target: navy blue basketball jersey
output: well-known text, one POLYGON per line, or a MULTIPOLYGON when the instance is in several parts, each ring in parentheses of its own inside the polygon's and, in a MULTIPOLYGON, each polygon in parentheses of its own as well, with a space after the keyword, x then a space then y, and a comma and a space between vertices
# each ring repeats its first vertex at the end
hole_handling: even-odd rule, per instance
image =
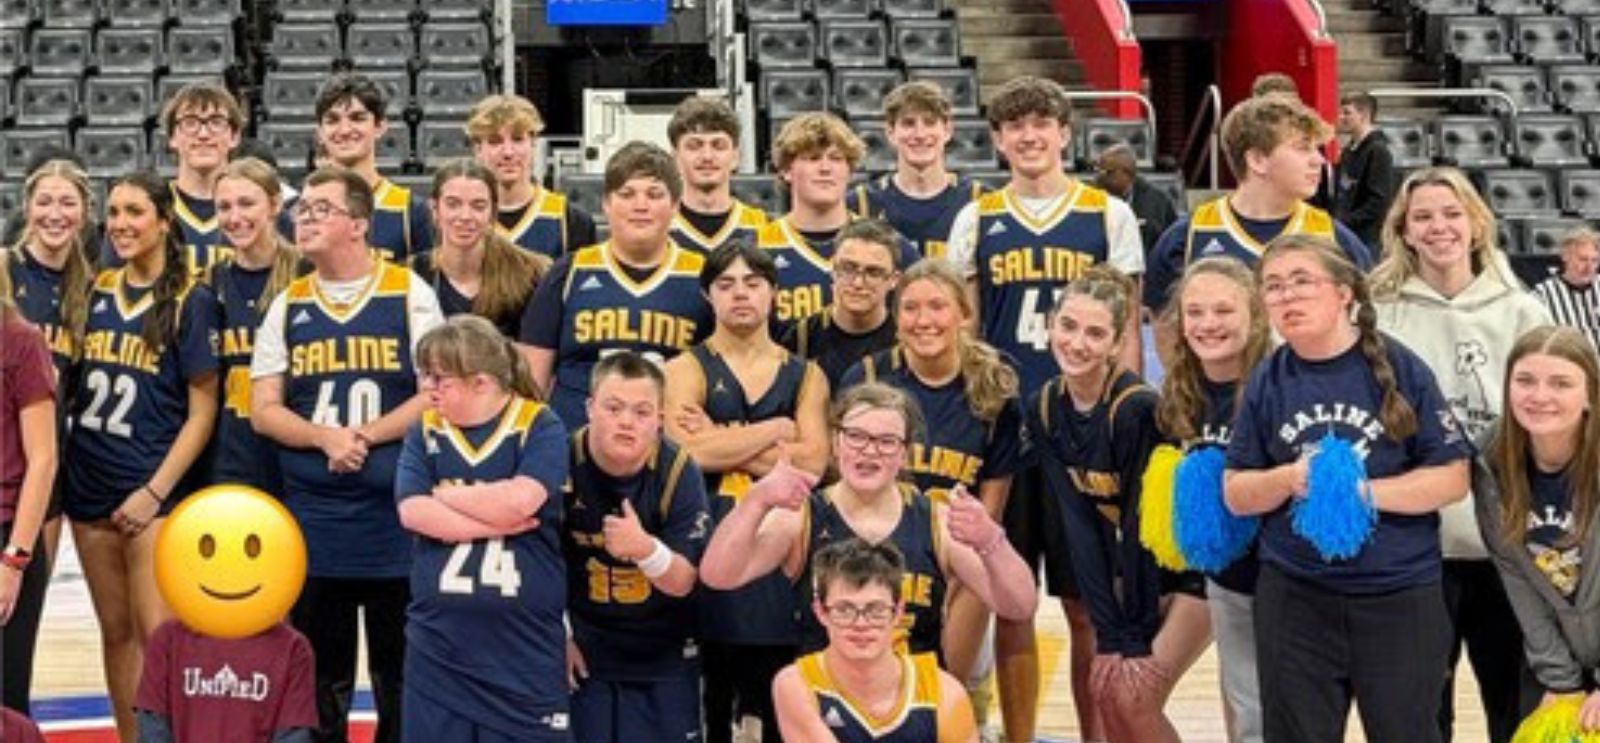
POLYGON ((192 196, 180 189, 174 181, 169 185, 173 195, 176 220, 180 228, 185 258, 192 272, 199 276, 206 276, 214 266, 231 257, 234 251, 224 238, 219 227, 214 200, 192 196))
POLYGON ((563 509, 561 488, 566 479, 567 437, 559 421, 544 404, 514 396, 498 416, 476 427, 458 428, 431 409, 408 432, 394 489, 396 498, 429 497, 437 485, 494 483, 526 475, 540 483, 549 497, 537 512, 538 528, 508 536, 451 544, 419 534, 412 543, 411 600, 407 610, 406 683, 442 707, 493 730, 507 731, 541 729, 541 720, 567 711, 568 694, 564 685, 566 632, 562 620, 566 602, 566 576, 561 543, 563 509))
POLYGON ((1020 398, 1009 399, 993 422, 977 418, 968 402, 964 377, 959 376, 940 387, 930 387, 911 370, 902 349, 896 348, 865 359, 845 374, 841 390, 866 381, 880 381, 902 390, 916 401, 924 419, 923 431, 910 443, 908 470, 917 488, 939 504, 947 502, 951 490, 959 483, 975 496, 982 481, 1011 476, 1025 465, 1020 398))
MULTIPOLYGON (((703 637, 717 642, 735 644, 794 645, 798 640, 794 586, 780 572, 775 572, 731 592, 701 587, 701 612, 703 637)), ((799 397, 806 375, 820 373, 814 366, 792 355, 784 362, 766 393, 753 401, 723 359, 701 343, 690 350, 704 376, 706 396, 701 405, 708 418, 718 426, 740 426, 780 417, 795 418, 799 397)), ((747 492, 753 481, 747 472, 705 472, 710 509, 714 524, 720 524, 747 492)))
POLYGON ((49 267, 37 261, 25 247, 18 245, 6 253, 6 266, 13 289, 13 299, 23 317, 41 330, 51 350, 54 364, 59 378, 66 379, 73 363, 74 354, 73 341, 63 324, 61 303, 63 283, 63 272, 49 267))
MULTIPOLYGON (((445 318, 463 314, 474 314, 474 298, 465 295, 439 270, 434 262, 438 251, 431 250, 412 255, 407 263, 419 279, 431 286, 438 297, 441 310, 445 318)), ((501 317, 486 317, 506 338, 515 339, 520 337, 521 321, 527 305, 533 298, 532 287, 528 287, 528 292, 523 305, 501 317)))
POLYGON ((1026 208, 1016 204, 1010 187, 984 195, 978 202, 978 224, 974 259, 978 288, 982 338, 1016 360, 1024 394, 1031 393, 1060 371, 1049 349, 1049 312, 1060 290, 1095 264, 1107 262, 1110 256, 1108 193, 1076 180, 1044 216, 1034 217, 1026 208))
POLYGON ((535 186, 533 197, 521 209, 501 210, 501 221, 497 224, 500 234, 519 247, 547 256, 553 260, 560 258, 576 246, 586 244, 578 241, 580 236, 568 235, 569 203, 566 195, 535 186))
POLYGON ((902 668, 902 682, 898 692, 898 701, 889 717, 880 718, 859 706, 843 691, 829 673, 824 652, 818 652, 798 658, 796 666, 801 678, 815 697, 817 713, 838 743, 938 743, 938 709, 941 695, 939 666, 936 656, 930 653, 897 656, 902 668))
POLYGON ((887 173, 867 183, 858 185, 847 194, 847 208, 856 216, 882 218, 889 222, 897 231, 915 246, 919 255, 926 258, 946 258, 946 242, 957 216, 963 207, 983 196, 983 186, 975 181, 967 181, 954 174, 950 174, 949 183, 944 190, 930 198, 919 198, 908 195, 894 182, 894 173, 887 173))
POLYGON ((586 424, 591 369, 604 355, 620 351, 634 351, 662 363, 707 336, 713 326, 712 313, 698 282, 705 256, 670 245, 659 266, 638 277, 617 260, 609 243, 601 243, 562 258, 542 282, 522 321, 522 341, 530 345, 556 351, 555 373, 550 403, 570 430, 586 424))
POLYGON ((714 231, 704 232, 680 211, 674 215, 670 238, 679 246, 702 253, 708 254, 723 245, 735 241, 743 241, 755 245, 759 229, 769 222, 769 218, 762 210, 734 199, 731 208, 722 224, 714 231))
MULTIPOLYGON (((103 271, 94 283, 84 335, 80 371, 80 388, 72 401, 72 430, 63 461, 66 472, 66 513, 76 520, 106 519, 130 493, 146 485, 168 454, 188 416, 188 390, 190 382, 216 372, 218 333, 216 302, 209 289, 190 280, 180 293, 176 341, 164 348, 149 348, 140 336, 145 316, 155 304, 152 289, 129 287, 122 269, 103 271)), ((169 509, 184 496, 181 486, 166 494, 169 509)))
POLYGON ((782 338, 783 345, 798 356, 816 362, 827 378, 831 391, 840 391, 845 373, 864 358, 893 347, 897 341, 897 327, 892 316, 888 316, 876 329, 863 334, 850 333, 837 325, 833 318, 833 311, 824 310, 790 325, 785 331, 782 338))
MULTIPOLYGON (((380 260, 365 291, 345 306, 324 298, 312 276, 297 278, 285 291, 284 339, 290 365, 283 377, 285 406, 292 412, 315 425, 359 428, 402 406, 417 393, 408 293, 413 274, 402 266, 380 260)), ((286 504, 304 530, 308 549, 308 575, 320 577, 403 577, 409 573, 409 543, 393 504, 393 479, 402 445, 397 441, 371 447, 361 472, 331 473, 322 450, 279 447, 286 504)))
POLYGON ((213 479, 217 482, 237 482, 282 497, 282 482, 276 457, 261 455, 271 450, 272 442, 256 434, 250 421, 251 385, 250 366, 253 355, 255 335, 266 308, 274 297, 262 296, 270 277, 271 269, 250 270, 228 260, 216 266, 210 274, 210 284, 220 306, 222 389, 220 412, 213 440, 213 479))
MULTIPOLYGON (((902 508, 899 522, 885 540, 897 547, 906 560, 901 595, 906 607, 901 626, 896 629, 895 645, 899 651, 913 653, 936 653, 940 651, 947 582, 939 561, 941 538, 932 500, 908 485, 901 489, 902 508)), ((852 529, 831 499, 831 489, 820 489, 813 492, 806 505, 803 538, 806 544, 806 567, 797 584, 800 606, 810 608, 814 594, 810 565, 811 557, 828 545, 860 536, 852 529)), ((801 652, 812 652, 823 649, 828 643, 826 632, 812 611, 802 611, 801 652)))
POLYGON ((408 188, 382 178, 373 186, 374 206, 368 233, 368 244, 377 250, 387 260, 403 264, 408 256, 430 249, 433 245, 432 224, 425 195, 413 192, 408 188))
POLYGON ((684 677, 698 669, 697 614, 694 594, 679 599, 657 592, 636 565, 616 559, 604 549, 604 516, 621 514, 622 500, 630 501, 645 530, 692 563, 698 563, 711 531, 702 474, 687 453, 663 439, 641 472, 619 479, 602 470, 589 451, 587 428, 571 436, 569 480, 566 486, 564 543, 567 569, 568 609, 574 640, 584 655, 591 677, 602 681, 642 681, 684 677))
MULTIPOLYGON (((809 239, 785 217, 764 224, 757 232, 756 243, 759 248, 770 251, 778 269, 778 284, 776 294, 774 320, 780 325, 786 325, 824 310, 832 300, 832 273, 831 262, 835 247, 835 241, 814 241, 809 239)), ((908 242, 901 238, 896 266, 902 270, 918 260, 917 250, 908 242)))
POLYGON ((1138 506, 1142 475, 1151 452, 1161 440, 1155 422, 1156 393, 1131 372, 1121 371, 1107 384, 1100 400, 1088 410, 1078 410, 1067 391, 1064 377, 1057 377, 1031 397, 1028 408, 1028 424, 1050 495, 1059 503, 1074 574, 1104 652, 1146 656, 1160 623, 1161 576, 1157 564, 1140 542, 1138 506))

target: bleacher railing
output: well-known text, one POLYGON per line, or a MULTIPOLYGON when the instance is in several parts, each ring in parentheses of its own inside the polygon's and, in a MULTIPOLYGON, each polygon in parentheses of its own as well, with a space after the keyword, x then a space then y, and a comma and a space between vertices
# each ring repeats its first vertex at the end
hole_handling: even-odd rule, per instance
POLYGON ((1374 98, 1482 98, 1499 100, 1507 107, 1507 112, 1512 116, 1519 115, 1519 108, 1514 98, 1504 91, 1490 88, 1379 88, 1368 91, 1374 98))
POLYGON ((1219 156, 1220 152, 1220 131, 1223 109, 1221 90, 1215 83, 1205 89, 1200 107, 1195 115, 1180 158, 1180 166, 1183 170, 1186 182, 1193 183, 1195 174, 1189 169, 1189 162, 1197 144, 1202 141, 1201 160, 1208 163, 1209 172, 1208 188, 1214 190, 1220 188, 1219 156))

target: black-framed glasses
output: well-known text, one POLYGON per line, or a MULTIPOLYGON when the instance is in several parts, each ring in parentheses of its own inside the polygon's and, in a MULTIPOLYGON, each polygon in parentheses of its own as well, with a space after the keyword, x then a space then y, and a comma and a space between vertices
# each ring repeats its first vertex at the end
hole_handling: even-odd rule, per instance
POLYGON ((231 120, 225 115, 217 114, 208 116, 186 115, 178 118, 176 122, 178 130, 185 134, 193 135, 199 132, 202 128, 213 133, 227 132, 232 126, 231 120))
POLYGON ((1316 288, 1324 284, 1335 283, 1331 277, 1318 276, 1307 273, 1298 272, 1290 275, 1286 280, 1275 280, 1264 283, 1262 287, 1263 297, 1267 302, 1279 302, 1307 296, 1316 288))
POLYGON ((847 602, 836 602, 824 605, 824 610, 830 621, 835 624, 848 625, 863 622, 869 626, 878 627, 886 626, 892 622, 897 611, 894 604, 875 602, 863 605, 858 605, 847 602))
POLYGON ((884 282, 893 276, 895 270, 881 266, 866 266, 847 261, 836 260, 833 264, 833 269, 838 279, 846 282, 860 278, 868 283, 876 284, 884 282))
POLYGON ((301 202, 297 203, 291 212, 295 221, 319 222, 334 214, 349 216, 351 211, 327 201, 320 201, 311 203, 301 202))
POLYGON ((856 452, 867 452, 870 448, 871 453, 882 456, 894 455, 900 452, 906 444, 906 439, 902 436, 892 434, 874 435, 863 429, 852 427, 841 427, 839 431, 840 437, 845 446, 856 452))

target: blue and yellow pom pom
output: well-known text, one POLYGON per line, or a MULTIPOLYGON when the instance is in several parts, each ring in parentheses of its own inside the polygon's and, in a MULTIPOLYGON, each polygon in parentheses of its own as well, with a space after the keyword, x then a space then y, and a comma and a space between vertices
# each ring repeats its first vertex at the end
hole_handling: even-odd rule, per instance
POLYGON ((1188 569, 1175 538, 1173 500, 1175 473, 1182 455, 1176 447, 1161 444, 1152 452, 1141 480, 1139 539, 1161 567, 1174 571, 1182 571, 1188 569))
POLYGON ((1576 695, 1571 697, 1563 698, 1541 707, 1524 719, 1512 739, 1512 743, 1600 743, 1600 731, 1581 731, 1579 724, 1579 714, 1583 701, 1583 695, 1576 695))
POLYGON ((1329 432, 1318 442, 1316 452, 1311 459, 1307 495, 1292 507, 1291 517, 1293 530, 1316 547, 1324 560, 1329 562, 1354 557, 1370 537, 1377 521, 1377 512, 1368 498, 1364 465, 1352 445, 1329 432))
POLYGON ((1257 533, 1259 522, 1257 517, 1238 517, 1228 510, 1223 496, 1224 449, 1214 446, 1192 448, 1177 466, 1173 500, 1176 542, 1184 560, 1191 568, 1214 574, 1221 571, 1245 553, 1257 533))

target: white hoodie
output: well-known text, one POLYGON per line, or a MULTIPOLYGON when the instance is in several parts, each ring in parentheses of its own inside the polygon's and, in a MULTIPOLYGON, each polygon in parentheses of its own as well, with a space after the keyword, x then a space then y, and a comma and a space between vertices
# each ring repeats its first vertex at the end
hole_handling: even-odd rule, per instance
MULTIPOLYGON (((1517 339, 1529 329, 1552 322, 1545 307, 1521 287, 1507 265, 1481 271, 1457 296, 1448 299, 1417 276, 1403 284, 1395 300, 1375 302, 1379 329, 1404 343, 1432 368, 1444 398, 1474 445, 1483 449, 1501 413, 1506 362, 1517 339)), ((1442 550, 1446 559, 1488 559, 1488 554, 1479 533, 1471 497, 1445 507, 1440 513, 1442 550)))

